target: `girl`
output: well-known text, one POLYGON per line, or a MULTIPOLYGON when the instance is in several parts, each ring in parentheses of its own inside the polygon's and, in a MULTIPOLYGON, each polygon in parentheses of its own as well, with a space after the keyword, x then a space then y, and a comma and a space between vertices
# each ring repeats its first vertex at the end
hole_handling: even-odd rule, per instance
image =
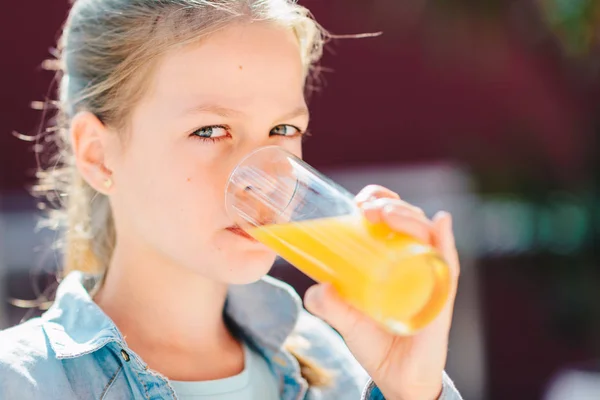
POLYGON ((395 337, 343 302, 328 285, 315 286, 308 291, 304 303, 315 317, 302 309, 295 293, 287 285, 265 276, 276 256, 238 230, 224 211, 224 189, 228 175, 239 160, 260 146, 279 145, 298 155, 309 118, 303 93, 310 68, 321 56, 323 34, 306 9, 289 0, 76 0, 60 39, 58 124, 55 128, 58 166, 41 174, 40 189, 61 199, 62 207, 55 212, 55 227, 62 228, 65 269, 53 306, 41 317, 0 333, 0 399, 353 399, 424 400, 461 398, 443 372, 459 265, 449 215, 442 213, 429 222, 420 210, 401 201, 397 195, 381 187, 367 187, 357 198, 367 217, 432 244, 445 256, 454 273, 452 296, 445 311, 430 327, 414 337, 395 337))

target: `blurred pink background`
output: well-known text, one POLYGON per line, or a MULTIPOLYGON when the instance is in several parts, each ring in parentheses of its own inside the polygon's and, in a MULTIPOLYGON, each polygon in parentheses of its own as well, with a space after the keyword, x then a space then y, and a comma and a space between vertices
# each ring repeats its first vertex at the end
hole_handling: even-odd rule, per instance
MULTIPOLYGON (((322 63, 321 89, 310 98, 312 136, 305 144, 305 159, 353 191, 368 183, 385 184, 430 213, 441 208, 454 212, 463 270, 447 368, 466 399, 567 399, 600 398, 600 279, 598 237, 600 224, 599 67, 599 34, 600 8, 597 1, 425 0, 301 0, 327 29, 336 34, 384 32, 376 38, 333 40, 329 45, 322 63)), ((27 195, 36 166, 32 143, 17 139, 12 131, 30 135, 39 132, 42 113, 31 108, 29 103, 54 97, 51 73, 41 70, 42 60, 49 58, 68 8, 68 0, 48 0, 41 2, 10 1, 4 4, 0 27, 2 93, 0 97, 0 328, 17 323, 27 312, 8 304, 8 298, 35 298, 34 281, 45 288, 59 264, 51 247, 52 233, 33 231, 37 217, 36 201, 27 195)), ((311 282, 282 261, 271 272, 303 292, 311 282)))

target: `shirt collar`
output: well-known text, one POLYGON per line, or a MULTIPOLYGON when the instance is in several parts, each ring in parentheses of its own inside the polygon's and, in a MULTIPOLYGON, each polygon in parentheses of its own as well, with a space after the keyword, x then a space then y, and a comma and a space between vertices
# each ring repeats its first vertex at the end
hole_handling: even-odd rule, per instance
MULTIPOLYGON (((76 271, 69 274, 58 287, 54 304, 42 317, 44 329, 57 358, 73 358, 96 351, 110 342, 125 342, 121 334, 113 322, 94 302, 89 293, 101 277, 76 271)), ((295 326, 301 309, 301 302, 295 291, 288 284, 267 276, 252 284, 230 286, 225 309, 225 313, 242 332, 247 337, 258 345, 268 348, 273 351, 278 351, 295 326)))

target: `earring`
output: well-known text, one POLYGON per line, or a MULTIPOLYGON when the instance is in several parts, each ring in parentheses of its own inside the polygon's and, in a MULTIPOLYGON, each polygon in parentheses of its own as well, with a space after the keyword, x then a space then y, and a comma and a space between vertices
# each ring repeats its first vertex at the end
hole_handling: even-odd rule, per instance
POLYGON ((110 189, 112 187, 113 183, 112 179, 111 178, 107 178, 104 182, 104 185, 106 189, 110 189))

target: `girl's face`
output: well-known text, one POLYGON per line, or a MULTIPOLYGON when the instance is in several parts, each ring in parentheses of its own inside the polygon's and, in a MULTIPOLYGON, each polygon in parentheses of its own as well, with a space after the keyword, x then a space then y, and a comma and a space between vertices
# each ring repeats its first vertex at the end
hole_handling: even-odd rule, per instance
POLYGON ((227 229, 234 224, 225 212, 224 193, 228 176, 243 157, 257 148, 266 145, 279 145, 300 156, 302 135, 308 124, 308 113, 303 94, 304 76, 298 44, 293 32, 275 26, 259 23, 232 25, 219 31, 197 45, 179 48, 167 54, 158 64, 149 83, 149 90, 133 111, 130 135, 122 146, 113 136, 115 142, 106 146, 106 160, 113 174, 114 187, 111 197, 119 244, 122 248, 138 249, 142 258, 151 257, 195 271, 210 279, 226 283, 245 283, 253 281, 267 273, 274 260, 274 254, 261 245, 227 229))

